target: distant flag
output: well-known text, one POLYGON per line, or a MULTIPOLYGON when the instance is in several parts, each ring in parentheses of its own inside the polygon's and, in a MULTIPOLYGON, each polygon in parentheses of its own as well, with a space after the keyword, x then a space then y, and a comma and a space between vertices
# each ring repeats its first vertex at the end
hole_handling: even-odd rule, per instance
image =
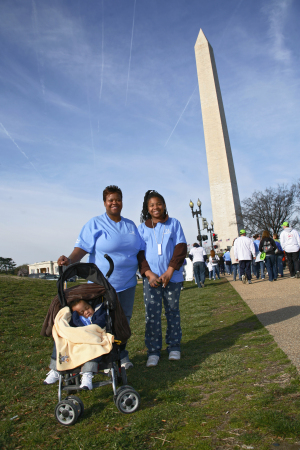
POLYGON ((229 239, 226 239, 226 241, 230 241, 230 237, 229 239))
POLYGON ((222 242, 222 238, 221 240, 218 240, 218 242, 222 242))

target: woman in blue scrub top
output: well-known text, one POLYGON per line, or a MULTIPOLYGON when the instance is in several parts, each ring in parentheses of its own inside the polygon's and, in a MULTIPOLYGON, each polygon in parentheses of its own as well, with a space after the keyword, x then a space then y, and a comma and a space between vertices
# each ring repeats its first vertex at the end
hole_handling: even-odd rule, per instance
MULTIPOLYGON (((122 191, 116 186, 107 186, 103 192, 103 199, 106 210, 104 214, 95 217, 86 223, 82 229, 76 242, 74 250, 69 257, 62 256, 57 260, 58 265, 68 265, 79 261, 88 253, 88 262, 95 263, 102 273, 106 274, 109 268, 109 262, 103 257, 106 253, 114 260, 114 270, 109 280, 110 284, 114 287, 118 295, 119 300, 129 323, 132 315, 136 284, 137 284, 136 273, 138 266, 137 254, 143 250, 143 243, 140 237, 136 226, 132 221, 121 216, 122 205, 122 191)), ((120 347, 121 365, 127 369, 133 366, 129 359, 125 344, 120 347)), ((143 256, 143 251, 139 254, 143 256)))
POLYGON ((168 216, 164 199, 157 191, 147 191, 145 195, 141 217, 142 222, 138 229, 140 235, 145 244, 145 260, 140 266, 140 272, 144 276, 143 283, 146 319, 145 342, 148 352, 147 367, 157 366, 162 346, 161 315, 163 301, 167 322, 166 342, 168 346, 169 360, 180 360, 180 345, 182 333, 180 323, 179 300, 183 278, 183 265, 187 252, 187 247, 185 237, 180 222, 168 216))

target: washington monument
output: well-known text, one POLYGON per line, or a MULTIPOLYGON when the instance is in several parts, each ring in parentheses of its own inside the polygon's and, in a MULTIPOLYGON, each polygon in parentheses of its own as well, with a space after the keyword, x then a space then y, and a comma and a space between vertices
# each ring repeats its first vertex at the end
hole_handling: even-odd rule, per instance
POLYGON ((241 209, 237 183, 229 138, 224 109, 213 51, 213 50, 201 29, 195 45, 195 51, 203 124, 207 159, 214 227, 215 233, 218 234, 218 239, 221 240, 220 247, 225 248, 232 243, 233 239, 238 236, 238 232, 243 226, 241 218, 241 209))

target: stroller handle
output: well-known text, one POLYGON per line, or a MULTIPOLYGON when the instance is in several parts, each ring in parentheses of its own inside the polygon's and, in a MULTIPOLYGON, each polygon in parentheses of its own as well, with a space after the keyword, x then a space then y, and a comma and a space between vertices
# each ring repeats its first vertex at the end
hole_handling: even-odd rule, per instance
MULTIPOLYGON (((110 266, 108 271, 106 275, 106 279, 108 279, 111 275, 114 269, 114 263, 112 259, 109 255, 105 254, 104 257, 105 258, 106 258, 109 263, 110 266)), ((61 277, 64 271, 63 266, 58 266, 59 270, 59 276, 61 277)))
POLYGON ((106 274, 106 279, 108 279, 111 275, 114 269, 114 263, 112 259, 109 255, 105 254, 104 257, 105 258, 106 258, 109 263, 110 267, 107 273, 106 274))

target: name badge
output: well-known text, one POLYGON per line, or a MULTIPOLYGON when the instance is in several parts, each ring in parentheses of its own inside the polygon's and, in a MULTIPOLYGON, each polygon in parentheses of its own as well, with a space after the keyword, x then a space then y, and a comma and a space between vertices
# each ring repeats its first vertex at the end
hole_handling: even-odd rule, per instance
POLYGON ((162 253, 162 245, 161 244, 157 244, 158 246, 158 255, 161 255, 162 253))

